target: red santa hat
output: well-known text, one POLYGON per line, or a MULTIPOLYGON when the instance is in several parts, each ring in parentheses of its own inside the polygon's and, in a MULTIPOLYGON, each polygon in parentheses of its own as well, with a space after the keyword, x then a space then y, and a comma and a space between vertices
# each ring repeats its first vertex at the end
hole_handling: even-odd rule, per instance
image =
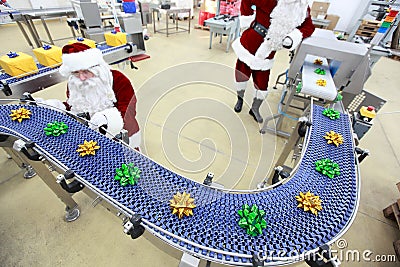
POLYGON ((92 67, 97 65, 106 64, 103 58, 102 54, 100 50, 96 48, 91 48, 87 45, 82 43, 76 42, 76 43, 65 45, 62 50, 62 64, 59 69, 60 74, 64 76, 68 76, 72 72, 82 70, 86 70, 92 67))

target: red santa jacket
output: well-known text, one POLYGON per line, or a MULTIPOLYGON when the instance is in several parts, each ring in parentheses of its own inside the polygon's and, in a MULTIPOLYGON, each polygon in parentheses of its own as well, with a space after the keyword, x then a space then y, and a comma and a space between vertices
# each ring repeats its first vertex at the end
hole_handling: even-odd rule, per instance
MULTIPOLYGON (((111 70, 113 78, 113 90, 117 101, 113 104, 118 110, 120 112, 123 119, 123 128, 128 131, 128 136, 131 136, 139 131, 139 127, 138 123, 136 119, 136 103, 137 101, 133 87, 129 79, 123 74, 119 71, 115 70, 111 70)), ((66 101, 64 104, 69 111, 71 108, 66 101)), ((69 98, 69 91, 67 87, 67 98, 69 98)))
POLYGON ((315 28, 310 17, 310 10, 306 0, 242 0, 241 5, 241 13, 240 20, 242 28, 247 28, 243 33, 240 39, 235 40, 232 46, 239 59, 248 65, 254 70, 266 70, 272 67, 274 53, 272 52, 282 48, 281 44, 285 36, 289 36, 293 41, 293 49, 300 43, 302 39, 311 36, 315 28), (265 39, 252 28, 255 22, 259 23, 269 30, 275 30, 275 34, 269 31, 265 39), (274 21, 276 27, 271 28, 274 21), (262 51, 261 46, 265 46, 262 51), (293 4, 286 4, 290 2, 293 4), (273 15, 276 17, 271 17, 273 15))

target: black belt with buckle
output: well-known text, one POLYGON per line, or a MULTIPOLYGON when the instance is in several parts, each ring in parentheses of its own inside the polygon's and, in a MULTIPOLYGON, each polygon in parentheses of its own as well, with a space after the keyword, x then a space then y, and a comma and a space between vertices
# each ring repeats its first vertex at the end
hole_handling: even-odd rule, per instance
POLYGON ((268 30, 268 29, 261 24, 255 21, 253 21, 251 25, 251 29, 252 28, 260 35, 264 38, 266 37, 268 30))

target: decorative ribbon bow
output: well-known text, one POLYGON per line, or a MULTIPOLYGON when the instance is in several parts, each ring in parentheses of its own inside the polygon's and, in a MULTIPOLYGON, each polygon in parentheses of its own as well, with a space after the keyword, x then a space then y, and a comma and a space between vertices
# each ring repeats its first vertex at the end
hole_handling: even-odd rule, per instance
POLYGON ((83 39, 85 38, 79 37, 78 36, 77 41, 81 42, 85 40, 83 39))
POLYGON ((331 132, 326 132, 326 135, 324 137, 327 141, 328 144, 333 144, 337 147, 341 144, 343 144, 343 136, 340 134, 333 131, 329 131, 331 132))
POLYGON ((16 110, 11 110, 12 113, 9 115, 12 119, 13 121, 16 120, 20 123, 25 119, 30 119, 31 111, 27 109, 23 108, 20 108, 16 110))
POLYGON ((9 54, 8 52, 7 55, 9 58, 14 58, 20 56, 15 52, 11 52, 11 50, 9 54))
POLYGON ((43 49, 46 50, 48 50, 52 48, 51 45, 46 45, 48 44, 44 45, 43 44, 43 49))
POLYGON ((340 101, 344 98, 343 97, 339 91, 338 93, 335 100, 333 101, 336 102, 340 101))
POLYGON ((325 175, 332 179, 336 176, 340 175, 340 172, 339 165, 331 160, 332 159, 326 158, 328 159, 322 159, 315 162, 315 168, 316 170, 324 175, 325 175))
POLYGON ((266 228, 266 222, 263 218, 265 215, 265 211, 261 210, 258 209, 257 205, 253 204, 251 208, 247 203, 242 206, 242 210, 238 210, 238 213, 240 217, 240 219, 238 223, 240 227, 246 229, 247 234, 251 236, 256 236, 260 234, 262 234, 262 230, 266 228))
POLYGON ((78 145, 79 149, 78 147, 77 152, 79 152, 81 157, 88 155, 95 155, 95 150, 99 149, 101 147, 99 146, 98 146, 96 141, 90 140, 92 141, 88 141, 84 140, 84 144, 82 144, 78 145))
POLYGON ((129 184, 133 185, 137 184, 140 177, 141 172, 138 167, 134 166, 132 162, 128 164, 122 164, 121 167, 116 169, 116 174, 114 177, 115 180, 119 181, 121 186, 125 186, 129 184))
POLYGON ((302 82, 300 81, 297 86, 296 88, 296 92, 299 93, 301 92, 302 88, 302 82))
POLYGON ((320 86, 325 87, 327 85, 327 81, 323 79, 318 79, 316 82, 317 85, 320 86))
POLYGON ((300 204, 296 207, 301 208, 305 211, 309 211, 317 216, 318 212, 322 210, 321 200, 320 200, 319 196, 315 195, 309 191, 305 193, 301 192, 300 192, 298 196, 295 197, 298 202, 300 204))
POLYGON ((66 133, 68 129, 68 126, 63 122, 59 122, 55 121, 52 123, 48 123, 46 128, 44 128, 45 134, 48 136, 54 136, 56 137, 66 133))
POLYGON ((112 30, 111 33, 113 34, 117 34, 117 31, 116 30, 112 30))
POLYGON ((323 63, 324 62, 320 59, 318 58, 314 60, 314 64, 317 65, 322 65, 323 63))
POLYGON ((315 73, 321 75, 325 75, 326 73, 326 71, 324 69, 318 68, 314 70, 315 73))
POLYGON ((323 115, 331 119, 331 120, 335 120, 339 118, 340 118, 340 112, 330 108, 327 108, 323 110, 323 115))
POLYGON ((181 193, 177 192, 170 201, 170 207, 172 210, 172 214, 177 214, 179 219, 181 219, 184 215, 188 216, 193 215, 193 210, 196 206, 194 203, 194 198, 190 198, 190 194, 185 192, 181 193))

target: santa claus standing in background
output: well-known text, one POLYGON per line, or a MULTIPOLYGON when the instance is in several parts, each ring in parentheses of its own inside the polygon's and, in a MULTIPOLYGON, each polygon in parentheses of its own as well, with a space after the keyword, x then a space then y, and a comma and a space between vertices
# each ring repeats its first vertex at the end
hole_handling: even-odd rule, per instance
POLYGON ((263 119, 259 113, 259 109, 264 99, 266 98, 270 73, 273 64, 273 60, 276 51, 285 48, 292 50, 296 48, 304 38, 309 37, 313 32, 315 28, 310 17, 310 10, 308 6, 308 0, 242 0, 241 7, 240 26, 245 29, 241 37, 235 40, 232 46, 238 58, 235 73, 236 87, 238 99, 234 109, 237 113, 242 110, 243 103, 243 99, 248 80, 251 75, 255 86, 254 96, 252 106, 249 112, 257 122, 262 123, 263 119))
POLYGON ((128 130, 129 144, 132 148, 139 150, 141 139, 140 131, 138 123, 136 119, 136 98, 134 90, 130 81, 125 75, 116 70, 112 70, 108 64, 104 61, 101 51, 96 48, 92 48, 79 42, 63 46, 62 53, 62 64, 59 71, 63 76, 68 77, 67 98, 66 102, 51 100, 46 100, 47 104, 66 109, 76 114, 86 112, 90 114, 90 127, 95 129, 101 126, 105 127, 110 134, 116 135, 123 129, 128 130))

